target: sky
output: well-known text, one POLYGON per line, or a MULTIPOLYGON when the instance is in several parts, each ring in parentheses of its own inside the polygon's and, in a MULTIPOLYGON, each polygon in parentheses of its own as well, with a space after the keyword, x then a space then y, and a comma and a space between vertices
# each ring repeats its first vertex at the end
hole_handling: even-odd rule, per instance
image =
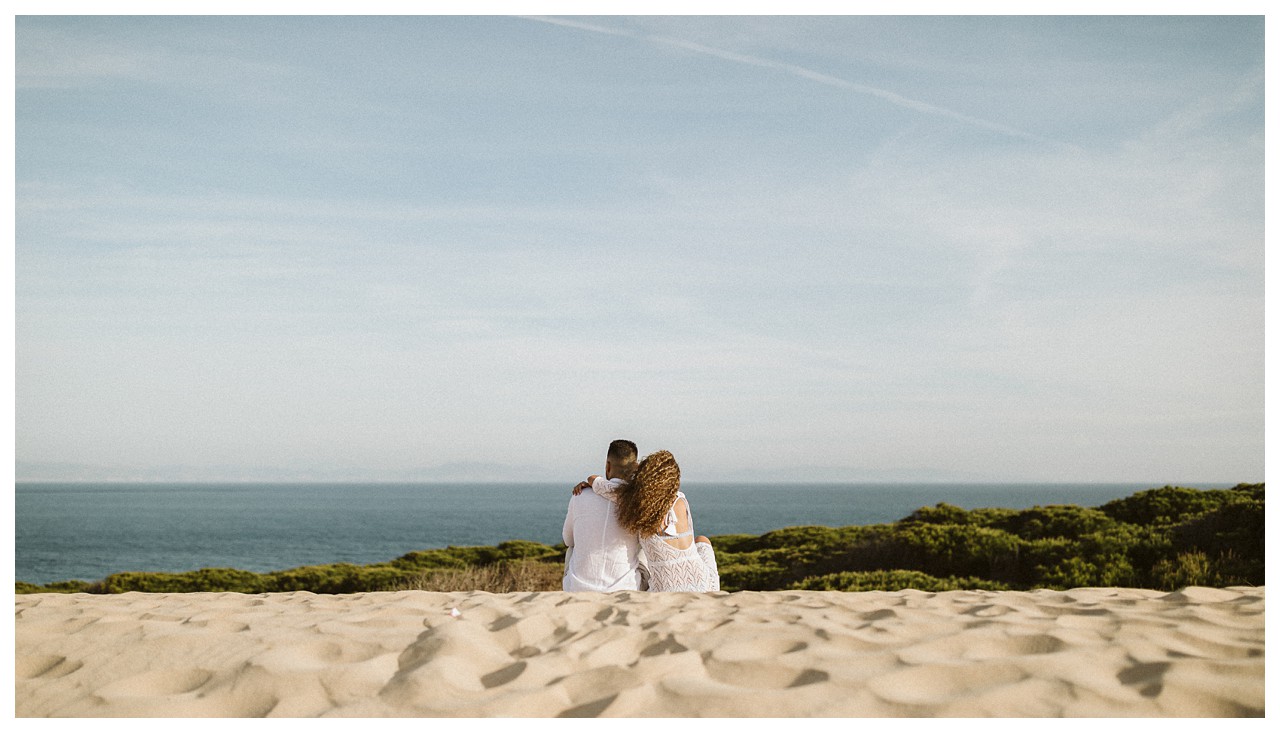
POLYGON ((15 43, 15 456, 17 480, 574 480, 601 469, 609 440, 629 437, 646 453, 671 449, 689 480, 1104 482, 1184 483, 1264 480, 1263 17, 952 17, 833 16, 269 17, 18 16, 15 43))

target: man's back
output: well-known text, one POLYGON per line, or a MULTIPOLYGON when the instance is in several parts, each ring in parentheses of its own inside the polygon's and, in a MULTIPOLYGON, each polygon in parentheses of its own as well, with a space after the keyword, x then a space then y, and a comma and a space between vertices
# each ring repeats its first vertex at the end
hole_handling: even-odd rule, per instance
POLYGON ((563 532, 564 543, 570 548, 562 588, 567 591, 599 591, 640 590, 639 545, 636 535, 623 531, 616 518, 616 504, 589 491, 584 491, 570 500, 563 532))

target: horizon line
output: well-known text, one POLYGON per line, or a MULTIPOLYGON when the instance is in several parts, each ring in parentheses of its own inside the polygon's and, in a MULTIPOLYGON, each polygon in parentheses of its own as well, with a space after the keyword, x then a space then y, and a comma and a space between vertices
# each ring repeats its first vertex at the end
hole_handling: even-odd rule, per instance
MULTIPOLYGON (((554 479, 521 481, 500 479, 485 480, 465 479, 389 479, 385 480, 373 479, 154 479, 29 479, 15 478, 15 484, 65 484, 88 485, 100 484, 195 485, 235 485, 242 484, 289 485, 471 485, 487 484, 543 485, 569 482, 554 479)), ((1103 480, 991 479, 871 479, 840 481, 826 480, 730 480, 684 480, 681 484, 727 484, 757 486, 768 485, 817 485, 840 486, 901 485, 1072 485, 1102 485, 1115 484, 1150 485, 1156 488, 1171 486, 1194 488, 1196 483, 1233 486, 1265 484, 1265 480, 1249 481, 1173 481, 1103 480)))

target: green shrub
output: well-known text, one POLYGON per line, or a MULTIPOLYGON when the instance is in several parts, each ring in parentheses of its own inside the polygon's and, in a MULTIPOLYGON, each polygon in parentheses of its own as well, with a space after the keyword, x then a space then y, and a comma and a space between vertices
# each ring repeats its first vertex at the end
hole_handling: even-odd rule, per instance
POLYGON ((88 592, 96 592, 95 584, 80 580, 70 580, 52 583, 44 587, 41 592, 75 593, 88 592))
MULTIPOLYGON (((775 548, 746 553, 734 553, 717 550, 717 562, 723 590, 767 590, 781 587, 789 570, 797 565, 797 551, 787 548, 775 548)), ((717 543, 713 537, 713 546, 717 543)))
POLYGON ((174 593, 191 592, 226 592, 259 593, 265 590, 262 576, 255 573, 229 568, 207 568, 180 574, 166 573, 128 572, 110 575, 100 583, 102 593, 121 593, 133 591, 174 593))
POLYGON ((270 591, 282 592, 303 590, 319 593, 339 594, 388 590, 398 587, 415 574, 411 571, 385 564, 362 566, 341 563, 332 565, 304 567, 270 573, 267 577, 270 591))
POLYGON ((1152 573, 1154 585, 1163 590, 1177 590, 1190 586, 1211 586, 1218 585, 1220 578, 1213 568, 1208 557, 1202 552, 1192 552, 1188 553, 1179 553, 1174 560, 1164 559, 1156 563, 1152 573))
MULTIPOLYGON (((1130 573, 1123 584, 1134 587, 1151 587, 1150 571, 1158 561, 1173 555, 1173 548, 1167 528, 1156 526, 1140 526, 1119 523, 1102 531, 1080 536, 1077 553, 1082 557, 1091 558, 1098 562, 1105 558, 1116 556, 1125 558, 1130 573)), ((1123 568, 1118 568, 1115 572, 1102 574, 1104 579, 1114 578, 1123 568)), ((1120 582, 1107 582, 1106 585, 1120 585, 1120 582)))
POLYGON ((1253 500, 1261 502, 1264 501, 1265 484, 1257 483, 1259 484, 1238 484, 1229 491, 1236 492, 1253 500))
POLYGON ((1263 561, 1259 558, 1241 554, 1231 550, 1227 550, 1210 557, 1211 566, 1214 572, 1214 586, 1260 586, 1265 585, 1265 575, 1263 565, 1263 561))
POLYGON ((1199 490, 1191 488, 1166 486, 1161 488, 1139 492, 1129 497, 1112 501, 1100 507, 1101 511, 1116 520, 1134 525, 1167 525, 1180 523, 1196 515, 1216 509, 1225 504, 1250 498, 1250 489, 1236 490, 1199 490))
POLYGON ((1117 521, 1098 509, 1080 507, 1073 505, 1050 505, 1052 506, 1036 507, 1016 512, 996 521, 992 526, 1028 540, 1036 540, 1051 537, 1078 538, 1082 535, 1106 529, 1115 525, 1117 521))
POLYGON ((945 502, 941 502, 932 507, 922 507, 916 510, 911 515, 900 521, 904 523, 913 522, 932 524, 970 524, 974 523, 968 511, 960 507, 945 502))
POLYGON ((441 549, 412 552, 388 563, 393 567, 405 570, 422 570, 444 568, 463 568, 487 565, 499 562, 524 559, 564 558, 564 545, 555 547, 524 540, 502 542, 496 546, 451 546, 441 549))
POLYGON ((933 592, 956 590, 1009 590, 1005 584, 973 577, 960 578, 952 576, 939 578, 917 571, 895 570, 878 570, 874 571, 849 571, 809 578, 792 584, 787 588, 795 590, 827 590, 856 592, 871 591, 893 591, 911 589, 933 592))
POLYGON ((1229 552, 1238 554, 1242 558, 1253 558, 1255 562, 1243 564, 1240 570, 1253 577, 1252 583, 1263 584, 1263 560, 1265 556, 1265 507, 1263 502, 1247 497, 1192 518, 1172 528, 1169 535, 1173 546, 1178 552, 1202 552, 1210 556, 1224 555, 1229 552))
POLYGON ((1002 579, 1016 574, 1018 556, 1023 540, 1004 531, 980 526, 937 524, 901 523, 894 525, 878 525, 868 528, 861 542, 849 550, 844 559, 854 570, 895 569, 916 570, 936 575, 971 576, 1002 579))
POLYGON ((849 532, 843 532, 839 529, 822 526, 795 526, 767 532, 751 541, 740 543, 741 551, 752 551, 770 549, 784 549, 791 550, 804 547, 817 548, 831 548, 845 545, 849 540, 849 532))
POLYGON ((1003 508, 978 508, 969 511, 968 516, 971 522, 979 526, 984 526, 998 529, 1001 528, 1001 523, 1005 521, 1010 517, 1019 513, 1019 510, 1003 508))
POLYGON ((1135 581, 1137 575, 1128 558, 1122 554, 1109 554, 1100 556, 1093 556, 1088 559, 1076 556, 1066 558, 1053 567, 1043 568, 1040 574, 1041 583, 1036 584, 1042 587, 1062 590, 1081 587, 1128 587, 1138 585, 1135 581))

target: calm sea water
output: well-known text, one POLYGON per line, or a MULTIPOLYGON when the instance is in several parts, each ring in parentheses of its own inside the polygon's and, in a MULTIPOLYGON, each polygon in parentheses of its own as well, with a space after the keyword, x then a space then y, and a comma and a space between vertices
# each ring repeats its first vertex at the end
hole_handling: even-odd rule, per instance
MULTIPOLYGON (((87 484, 18 483, 15 500, 15 579, 39 584, 66 579, 96 580, 121 570, 181 572, 210 566, 265 571, 332 562, 372 563, 390 560, 411 551, 454 545, 490 545, 514 538, 557 544, 569 494, 564 484, 87 484)), ((757 533, 788 526, 873 524, 901 519, 916 508, 944 501, 967 508, 996 507, 1022 508, 1059 502, 1095 506, 1161 484, 795 484, 704 484, 686 485, 697 531, 702 534, 757 533)), ((1202 484, 1196 488, 1226 488, 1228 484, 1202 484)))

